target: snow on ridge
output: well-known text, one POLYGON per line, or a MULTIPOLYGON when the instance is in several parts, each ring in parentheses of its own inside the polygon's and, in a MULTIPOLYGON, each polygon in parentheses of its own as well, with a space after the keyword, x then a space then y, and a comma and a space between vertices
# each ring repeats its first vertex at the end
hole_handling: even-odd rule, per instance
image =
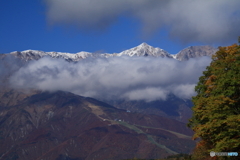
POLYGON ((171 54, 171 55, 173 59, 177 59, 177 54, 171 54))
POLYGON ((26 60, 33 59, 37 59, 41 58, 45 56, 49 56, 53 58, 61 58, 68 59, 73 61, 77 61, 81 59, 88 58, 86 57, 92 56, 92 53, 83 51, 76 53, 57 52, 53 51, 49 52, 47 52, 36 50, 26 50, 19 52, 20 51, 16 51, 9 53, 15 56, 17 56, 23 59, 28 59, 26 60))
MULTIPOLYGON (((89 57, 102 57, 106 58, 113 57, 118 56, 116 57, 125 56, 129 56, 131 57, 136 56, 140 57, 144 56, 157 57, 163 57, 172 58, 181 61, 184 59, 180 57, 187 57, 186 53, 181 53, 187 49, 191 49, 191 47, 188 47, 185 49, 176 54, 171 54, 164 50, 160 48, 151 46, 146 43, 141 43, 141 44, 137 46, 121 52, 119 53, 115 53, 111 54, 107 53, 102 53, 100 54, 83 51, 75 53, 57 52, 51 51, 53 52, 47 52, 36 50, 27 50, 19 52, 19 51, 9 53, 15 56, 26 60, 30 60, 34 59, 36 60, 41 58, 45 56, 49 56, 53 58, 61 58, 65 59, 69 61, 78 61, 82 59, 85 59, 89 57)), ((198 57, 199 56, 203 55, 203 53, 199 53, 198 57)))
POLYGON ((91 54, 93 53, 82 51, 81 52, 73 53, 57 52, 47 52, 49 56, 50 55, 52 57, 56 57, 56 58, 60 57, 65 59, 69 59, 75 61, 77 61, 81 59, 84 59, 93 55, 91 54))
POLYGON ((27 50, 19 52, 17 51, 9 53, 15 55, 28 59, 38 59, 45 56, 49 56, 55 58, 62 58, 74 61, 78 61, 78 60, 87 58, 88 57, 103 57, 107 58, 117 56, 122 56, 124 55, 132 57, 133 56, 144 56, 163 57, 170 57, 171 59, 171 55, 166 51, 160 48, 155 48, 151 46, 146 43, 141 43, 141 44, 137 46, 124 51, 123 52, 110 54, 109 53, 95 54, 88 52, 83 51, 75 53, 58 52, 50 51, 52 52, 47 52, 36 50, 27 50))

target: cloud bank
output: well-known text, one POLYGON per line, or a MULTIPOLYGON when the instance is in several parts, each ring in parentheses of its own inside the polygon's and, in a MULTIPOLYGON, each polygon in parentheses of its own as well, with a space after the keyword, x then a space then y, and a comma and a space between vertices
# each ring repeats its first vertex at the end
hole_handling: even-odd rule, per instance
POLYGON ((45 0, 47 8, 47 13, 46 13, 48 20, 51 24, 56 24, 75 25, 84 30, 101 30, 106 29, 116 22, 120 16, 125 16, 139 20, 142 25, 142 35, 150 35, 164 28, 169 30, 169 33, 172 38, 177 39, 184 43, 195 42, 201 42, 206 44, 235 42, 240 33, 239 26, 240 28, 240 0, 234 0, 229 1, 225 0, 150 0, 76 0, 45 0))
POLYGON ((173 94, 181 98, 186 99, 190 98, 195 94, 194 87, 206 66, 210 64, 211 59, 208 57, 204 57, 197 59, 192 59, 188 61, 181 62, 174 59, 166 58, 140 57, 124 57, 99 58, 95 59, 88 58, 76 63, 70 63, 62 59, 52 59, 48 57, 43 58, 37 61, 32 61, 27 65, 21 68, 10 77, 10 84, 15 87, 20 88, 32 88, 47 91, 53 91, 60 90, 72 92, 79 95, 103 99, 118 99, 151 101, 160 99, 165 100, 169 94, 173 94))

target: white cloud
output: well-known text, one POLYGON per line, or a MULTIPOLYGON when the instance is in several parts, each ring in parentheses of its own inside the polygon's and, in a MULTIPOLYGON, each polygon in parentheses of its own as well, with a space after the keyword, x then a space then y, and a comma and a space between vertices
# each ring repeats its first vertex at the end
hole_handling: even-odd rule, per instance
POLYGON ((184 99, 188 99, 193 96, 195 95, 194 88, 195 88, 195 84, 179 84, 181 85, 173 86, 172 85, 171 89, 174 95, 177 95, 175 96, 180 97, 184 99))
POLYGON ((10 78, 10 82, 14 87, 27 88, 32 88, 50 91, 62 90, 72 92, 80 95, 104 99, 115 98, 123 98, 133 100, 141 100, 150 101, 158 99, 163 99, 164 101, 169 93, 174 94, 181 98, 191 98, 194 94, 194 86, 197 82, 199 77, 211 60, 209 57, 205 57, 182 62, 173 59, 167 58, 139 57, 114 57, 106 59, 93 59, 89 58, 78 62, 79 63, 70 63, 61 59, 53 59, 46 57, 36 61, 32 61, 26 66, 20 69, 10 78))
POLYGON ((2 57, 0 57, 0 86, 6 86, 8 82, 8 77, 13 73, 17 71, 20 67, 24 65, 24 62, 23 61, 19 61, 19 60, 9 55, 2 55, 2 57))
POLYGON ((84 30, 100 30, 105 29, 117 21, 120 16, 127 16, 131 18, 138 19, 142 24, 142 34, 147 35, 151 35, 163 27, 169 28, 170 35, 174 38, 186 43, 190 42, 217 43, 222 43, 235 41, 240 34, 239 26, 240 28, 240 0, 234 0, 229 1, 225 0, 158 0, 100 0, 45 0, 47 7, 47 18, 51 24, 59 24, 75 25, 84 30))
POLYGON ((167 98, 168 93, 169 95, 169 91, 163 88, 158 87, 156 88, 151 87, 151 88, 140 89, 132 90, 128 92, 126 92, 123 96, 122 94, 122 98, 125 98, 129 100, 143 100, 147 101, 147 102, 161 99, 162 100, 166 100, 167 98))

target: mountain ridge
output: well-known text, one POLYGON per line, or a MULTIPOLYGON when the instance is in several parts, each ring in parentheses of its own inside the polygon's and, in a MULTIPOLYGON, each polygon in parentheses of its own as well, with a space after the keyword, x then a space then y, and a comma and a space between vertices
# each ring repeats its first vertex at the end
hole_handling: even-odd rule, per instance
POLYGON ((137 46, 126 50, 119 53, 103 53, 99 54, 83 51, 75 53, 60 52, 50 51, 52 52, 47 52, 36 50, 15 51, 8 53, 16 57, 26 60, 37 60, 43 57, 48 56, 52 57, 53 58, 62 58, 69 61, 78 61, 82 59, 85 59, 89 57, 95 57, 93 58, 102 57, 106 58, 113 57, 128 56, 132 57, 135 56, 142 57, 146 56, 155 57, 160 57, 164 58, 165 57, 175 59, 181 61, 187 60, 191 58, 193 58, 205 56, 210 56, 216 52, 217 50, 216 48, 209 46, 191 46, 184 49, 180 51, 176 54, 171 54, 164 50, 160 48, 151 46, 146 43, 143 43, 137 46))

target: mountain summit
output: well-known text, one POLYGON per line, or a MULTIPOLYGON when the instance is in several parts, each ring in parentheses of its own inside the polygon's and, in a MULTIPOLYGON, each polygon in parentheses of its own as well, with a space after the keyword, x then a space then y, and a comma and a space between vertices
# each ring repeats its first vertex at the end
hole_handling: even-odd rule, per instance
POLYGON ((143 43, 138 46, 133 48, 132 48, 128 50, 126 50, 118 54, 118 56, 127 55, 132 57, 133 56, 146 56, 161 57, 165 57, 172 58, 172 57, 168 52, 164 50, 159 48, 155 48, 151 46, 146 43, 143 43))

